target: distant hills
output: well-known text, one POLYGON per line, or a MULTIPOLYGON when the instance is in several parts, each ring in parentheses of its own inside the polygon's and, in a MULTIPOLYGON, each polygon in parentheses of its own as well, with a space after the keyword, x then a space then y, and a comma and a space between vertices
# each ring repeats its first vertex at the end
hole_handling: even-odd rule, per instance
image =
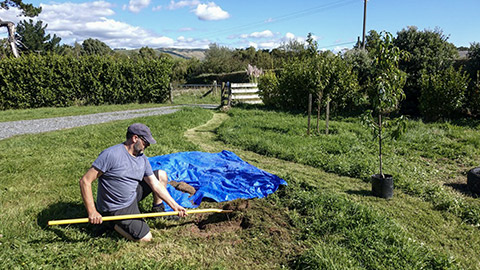
MULTIPOLYGON (((155 50, 159 53, 165 53, 177 58, 181 58, 186 59, 196 58, 200 60, 204 60, 207 49, 193 48, 194 49, 172 48, 156 48, 155 50)), ((464 47, 459 47, 461 48, 457 48, 459 53, 459 58, 463 59, 467 58, 468 48, 464 47)), ((127 54, 129 54, 133 52, 138 52, 138 49, 130 50, 120 49, 116 49, 116 51, 122 51, 127 54)))
POLYGON ((200 60, 204 60, 205 56, 206 49, 196 49, 198 48, 192 49, 171 48, 157 48, 156 50, 160 51, 158 52, 166 53, 174 57, 184 58, 185 59, 196 58, 200 60))
MULTIPOLYGON (((175 58, 180 58, 187 59, 196 58, 202 61, 205 57, 205 53, 207 49, 194 48, 194 49, 171 48, 157 48, 153 50, 155 50, 157 55, 160 55, 161 53, 165 53, 175 58)), ((133 54, 138 53, 139 49, 133 49, 115 48, 114 50, 119 53, 122 53, 127 55, 130 56, 133 54)))

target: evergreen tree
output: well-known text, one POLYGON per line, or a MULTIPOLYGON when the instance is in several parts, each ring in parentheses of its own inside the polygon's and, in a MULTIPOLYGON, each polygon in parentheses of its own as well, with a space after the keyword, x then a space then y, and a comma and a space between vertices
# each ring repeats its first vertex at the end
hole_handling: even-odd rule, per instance
POLYGON ((83 54, 88 55, 108 55, 112 53, 112 49, 106 44, 100 40, 96 39, 89 38, 89 39, 84 40, 82 44, 83 50, 82 49, 83 54))
MULTIPOLYGON (((41 11, 41 7, 35 7, 31 4, 26 4, 21 0, 5 0, 0 2, 0 9, 7 9, 7 10, 11 7, 15 7, 22 11, 22 15, 29 17, 34 17, 38 15, 41 11)), ((16 38, 15 27, 14 23, 10 21, 3 21, 0 17, 0 27, 6 27, 8 31, 9 38, 8 39, 8 44, 11 48, 12 54, 13 52, 14 57, 19 57, 16 38)))
POLYGON ((59 44, 61 40, 61 38, 55 35, 51 38, 50 34, 46 34, 46 29, 48 25, 43 25, 43 22, 40 20, 34 23, 33 19, 29 19, 29 21, 24 20, 19 23, 17 27, 17 38, 20 42, 19 47, 20 50, 26 52, 31 52, 44 53, 48 51, 58 52, 60 48, 59 44))

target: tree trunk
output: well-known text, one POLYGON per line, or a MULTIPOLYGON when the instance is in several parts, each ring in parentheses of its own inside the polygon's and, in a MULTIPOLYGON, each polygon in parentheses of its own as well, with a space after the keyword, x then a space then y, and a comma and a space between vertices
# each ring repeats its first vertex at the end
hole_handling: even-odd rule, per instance
POLYGON ((378 116, 379 120, 379 167, 380 171, 379 172, 382 177, 383 179, 384 177, 382 167, 383 166, 382 161, 382 116, 380 112, 378 116))
POLYGON ((15 32, 15 26, 13 22, 9 21, 1 21, 0 19, 0 27, 7 27, 8 33, 9 36, 8 41, 12 50, 14 57, 18 58, 19 56, 19 55, 16 43, 15 32))

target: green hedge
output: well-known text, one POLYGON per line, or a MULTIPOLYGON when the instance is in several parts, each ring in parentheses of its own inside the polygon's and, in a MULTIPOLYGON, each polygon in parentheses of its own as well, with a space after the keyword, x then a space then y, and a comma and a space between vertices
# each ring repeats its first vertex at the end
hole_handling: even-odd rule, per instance
POLYGON ((84 56, 80 57, 52 55, 43 56, 37 55, 26 55, 19 58, 5 58, 0 61, 0 110, 11 109, 46 107, 54 106, 58 107, 71 106, 76 104, 87 105, 139 103, 150 102, 162 103, 167 99, 172 66, 172 62, 166 59, 146 60, 133 60, 125 58, 117 58, 113 56, 84 56))

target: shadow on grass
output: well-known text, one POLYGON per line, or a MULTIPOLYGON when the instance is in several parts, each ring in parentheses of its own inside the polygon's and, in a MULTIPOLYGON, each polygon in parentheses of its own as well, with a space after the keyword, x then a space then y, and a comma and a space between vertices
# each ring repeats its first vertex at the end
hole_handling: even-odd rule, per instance
MULTIPOLYGON (((39 213, 37 219, 37 223, 42 229, 54 232, 59 238, 63 241, 73 242, 84 241, 84 240, 73 239, 65 234, 63 227, 68 225, 62 225, 48 226, 48 221, 53 220, 71 219, 78 218, 86 217, 85 209, 83 204, 78 203, 66 202, 59 202, 51 205, 39 213)), ((92 237, 98 237, 104 234, 108 229, 104 224, 100 225, 93 225, 85 223, 86 224, 78 224, 72 225, 79 231, 87 234, 92 237)))
POLYGON ((363 197, 373 196, 371 190, 349 190, 345 191, 347 194, 354 195, 365 196, 363 197))
POLYGON ((466 183, 448 183, 444 185, 447 186, 448 186, 464 195, 469 197, 476 198, 480 197, 480 196, 475 194, 470 191, 466 183))

